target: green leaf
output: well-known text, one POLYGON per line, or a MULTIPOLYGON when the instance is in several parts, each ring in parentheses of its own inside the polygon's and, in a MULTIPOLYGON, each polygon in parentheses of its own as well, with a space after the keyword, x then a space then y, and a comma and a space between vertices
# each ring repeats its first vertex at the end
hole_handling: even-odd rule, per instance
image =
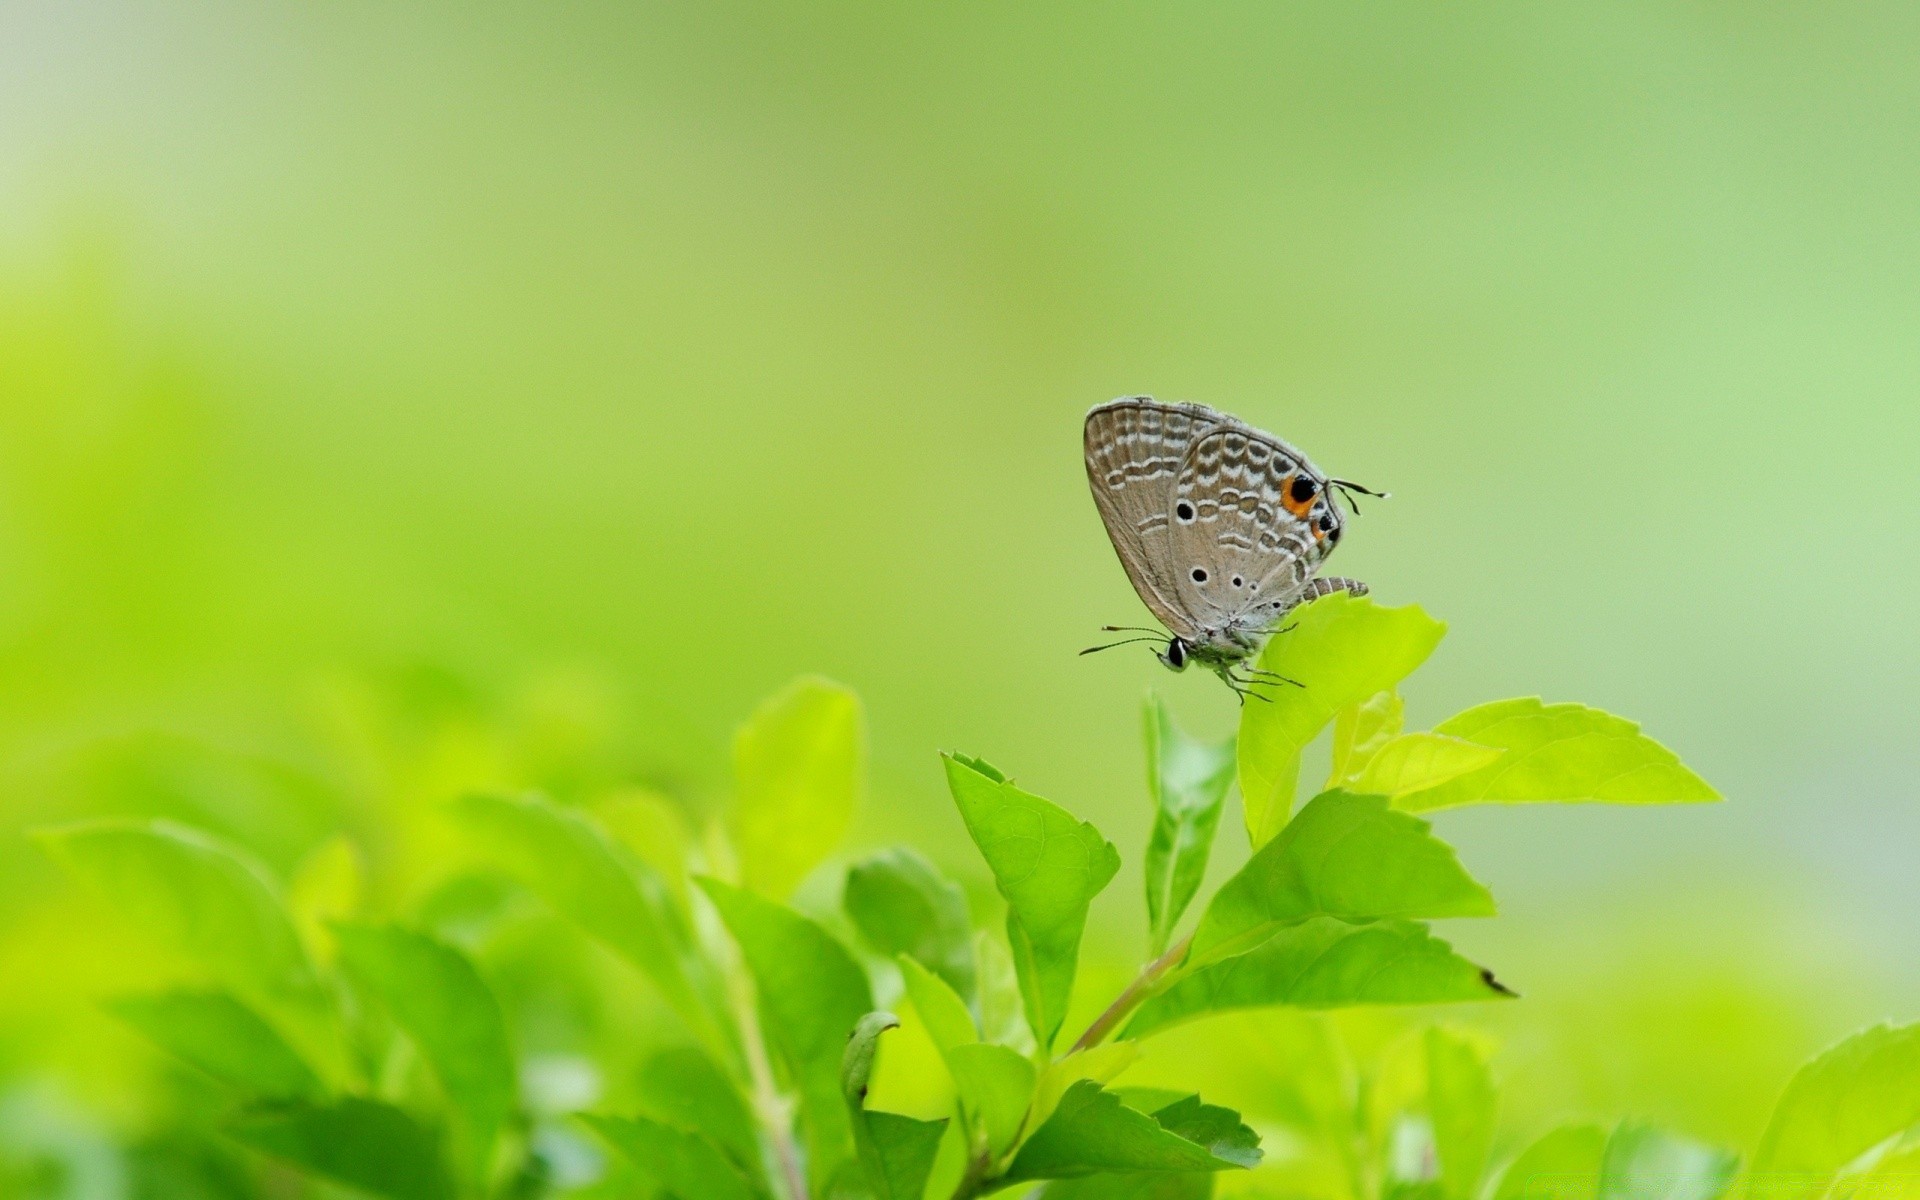
POLYGON ((1155 805, 1155 820, 1145 858, 1145 884, 1149 916, 1151 956, 1157 957, 1165 950, 1172 933, 1202 883, 1227 791, 1234 781, 1234 741, 1206 744, 1182 733, 1158 698, 1149 694, 1144 715, 1149 793, 1155 805))
POLYGON ((244 1144, 317 1176, 397 1200, 450 1200, 455 1190, 443 1166, 439 1135, 392 1105, 348 1096, 330 1104, 295 1102, 259 1106, 236 1117, 227 1128, 228 1134, 244 1144))
POLYGON ((658 1052, 642 1066, 638 1079, 638 1092, 644 1115, 667 1125, 704 1134, 729 1155, 745 1174, 758 1181, 760 1172, 760 1146, 750 1109, 739 1088, 707 1055, 691 1047, 677 1047, 658 1052))
POLYGON ((1556 1128, 1525 1149, 1506 1167, 1494 1192, 1492 1200, 1595 1200, 1602 1161, 1608 1138, 1607 1130, 1597 1125, 1576 1124, 1556 1128))
POLYGON ((467 1159, 476 1178, 484 1177, 496 1138, 517 1109, 516 1066, 503 1015, 491 989, 464 953, 431 936, 390 925, 338 923, 332 926, 342 966, 360 988, 378 998, 434 1070, 465 1131, 467 1159))
POLYGON ((1446 629, 1415 606, 1387 609, 1343 592, 1318 599, 1296 611, 1296 628, 1271 638, 1258 665, 1305 685, 1267 690, 1268 703, 1253 703, 1243 707, 1238 742, 1238 778, 1250 839, 1256 848, 1275 836, 1287 821, 1293 803, 1301 751, 1340 711, 1391 690, 1430 655, 1446 629))
POLYGON ((923 1121, 898 1114, 866 1110, 865 1101, 880 1034, 899 1025, 891 1013, 874 1012, 861 1018, 845 1051, 842 1069, 842 1094, 848 1110, 859 1160, 875 1200, 920 1200, 947 1125, 947 1120, 923 1121))
POLYGON ((974 939, 978 986, 978 1022, 981 1039, 1031 1053, 1037 1045, 1026 1019, 1018 974, 1010 952, 1002 941, 989 930, 978 930, 974 939))
POLYGON ((515 798, 470 794, 459 801, 454 811, 463 825, 492 855, 563 916, 604 943, 647 975, 674 1009, 710 1048, 732 1059, 738 1053, 734 1042, 712 1015, 718 1010, 718 988, 694 953, 687 923, 659 876, 582 815, 533 796, 515 798))
POLYGON ((934 1043, 944 1056, 953 1047, 980 1041, 979 1036, 965 1001, 940 977, 912 958, 903 955, 898 960, 906 991, 934 1043))
POLYGON ((1049 1181, 1037 1194, 1035 1200, 1206 1200, 1213 1195, 1213 1175, 1200 1173, 1136 1173, 1095 1175, 1075 1179, 1049 1181))
POLYGON ((1457 1200, 1471 1200, 1477 1196, 1494 1135, 1497 1098, 1491 1074, 1479 1047, 1465 1036, 1435 1026, 1426 1030, 1427 1107, 1442 1183, 1447 1195, 1457 1200))
POLYGON ((84 823, 41 832, 38 839, 58 862, 159 940, 190 957, 241 995, 311 1005, 318 999, 317 984, 293 926, 265 870, 243 852, 198 831, 163 820, 145 822, 112 820, 84 823))
POLYGON ((1884 1140, 1920 1122, 1920 1023, 1897 1027, 1882 1024, 1853 1035, 1813 1058, 1796 1073, 1778 1100, 1753 1159, 1752 1175, 1769 1178, 1769 1192, 1775 1189, 1774 1177, 1793 1176, 1792 1196, 1819 1196, 1842 1167, 1884 1140))
POLYGON ((759 1192, 739 1171, 713 1141, 702 1134, 679 1129, 642 1117, 626 1118, 588 1114, 580 1118, 662 1189, 681 1197, 699 1197, 703 1200, 759 1200, 759 1192))
POLYGON ((1641 734, 1634 722, 1576 704, 1544 704, 1534 697, 1483 704, 1441 723, 1433 732, 1505 751, 1499 761, 1435 787, 1399 797, 1395 806, 1411 811, 1425 811, 1478 803, 1589 802, 1640 804, 1717 801, 1721 797, 1662 745, 1641 734))
POLYGON ((1346 783, 1347 790, 1365 794, 1392 797, 1432 789, 1470 773, 1485 769, 1504 755, 1503 750, 1435 733, 1408 733, 1385 742, 1369 758, 1360 773, 1346 783))
POLYGON ((1392 920, 1357 926, 1331 917, 1317 917, 1285 928, 1254 950, 1194 970, 1142 1005, 1124 1030, 1123 1037, 1140 1037, 1192 1018, 1226 1010, 1282 1005, 1310 1008, 1327 1008, 1366 1004, 1414 1004, 1497 999, 1514 995, 1484 970, 1454 953, 1450 946, 1417 923, 1392 920))
POLYGON ((874 853, 848 871, 843 906, 861 935, 879 952, 888 956, 908 955, 940 975, 961 997, 972 997, 975 985, 972 934, 966 900, 960 888, 917 852, 903 846, 874 853))
POLYGON ((737 944, 755 982, 768 1038, 781 1053, 798 1085, 809 1142, 809 1176, 821 1187, 853 1153, 850 1127, 839 1085, 845 1044, 860 1018, 874 1008, 866 977, 850 952, 823 927, 786 906, 708 877, 695 880, 710 899, 737 944))
POLYGON ((997 888, 1008 903, 1007 931, 1029 1023, 1041 1047, 1050 1047, 1065 1017, 1089 903, 1111 880, 1120 866, 1118 852, 1096 830, 1053 803, 1023 791, 967 760, 947 755, 945 762, 949 785, 967 828, 995 876, 997 888))
POLYGON ((159 994, 121 997, 108 1003, 108 1008, 159 1046, 223 1082, 265 1098, 320 1099, 325 1089, 309 1066, 266 1021, 241 1002, 224 992, 177 991, 159 994))
POLYGON ((801 678, 762 705, 736 734, 733 749, 736 795, 727 815, 745 886, 773 899, 786 899, 800 881, 840 844, 857 806, 863 770, 862 720, 858 700, 849 689, 825 679, 801 678))
POLYGON ((1033 1062, 1007 1047, 986 1043, 975 1043, 953 1047, 945 1056, 959 1099, 976 1127, 984 1132, 991 1150, 997 1155, 1009 1149, 1020 1132, 1034 1095, 1037 1075, 1033 1062))
POLYGON ((1259 1161, 1258 1139, 1232 1111, 1200 1104, 1195 1098, 1179 1101, 1151 1115, 1123 1105, 1120 1097, 1089 1080, 1070 1087, 1050 1118, 1022 1146, 1002 1181, 1008 1183, 1116 1172, 1196 1172, 1250 1167, 1259 1161))
POLYGON ((1616 1128, 1604 1149, 1596 1200, 1714 1200, 1726 1191, 1737 1170, 1738 1157, 1732 1153, 1685 1139, 1651 1126, 1629 1122, 1616 1128))
POLYGON ((333 963, 334 944, 327 922, 352 916, 360 902, 363 889, 363 872, 356 846, 343 835, 334 835, 309 852, 291 877, 287 889, 287 906, 298 933, 312 958, 326 967, 333 963))
POLYGON ((1426 822, 1391 810, 1384 798, 1329 791, 1313 799, 1279 835, 1259 848, 1239 872, 1218 890, 1203 916, 1193 939, 1189 962, 1197 966, 1248 950, 1285 926, 1322 914, 1358 923, 1387 918, 1491 916, 1495 909, 1489 892, 1465 872, 1450 846, 1433 836, 1426 822))
POLYGON ((1335 717, 1331 742, 1331 769, 1327 789, 1339 788, 1344 781, 1358 776, 1378 750, 1401 733, 1404 726, 1404 703, 1396 691, 1384 691, 1341 709, 1335 717))

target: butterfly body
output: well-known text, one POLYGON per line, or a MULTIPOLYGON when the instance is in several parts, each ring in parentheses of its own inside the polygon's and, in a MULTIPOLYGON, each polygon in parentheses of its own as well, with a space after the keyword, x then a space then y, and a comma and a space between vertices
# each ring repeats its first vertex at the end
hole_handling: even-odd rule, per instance
POLYGON ((1161 661, 1176 671, 1193 662, 1213 670, 1241 692, 1246 681, 1233 673, 1259 654, 1268 637, 1294 606, 1333 590, 1366 591, 1357 581, 1315 577, 1344 531, 1344 517, 1333 501, 1333 482, 1289 444, 1203 404, 1162 404, 1147 397, 1126 397, 1093 408, 1085 418, 1084 449, 1089 482, 1107 533, 1138 595, 1169 632, 1161 661))

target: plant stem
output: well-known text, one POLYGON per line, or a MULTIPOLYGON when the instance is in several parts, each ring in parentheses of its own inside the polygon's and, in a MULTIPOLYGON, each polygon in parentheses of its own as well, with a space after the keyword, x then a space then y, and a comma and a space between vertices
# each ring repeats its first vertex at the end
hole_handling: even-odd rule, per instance
POLYGON ((741 972, 730 972, 728 991, 744 1047, 744 1054, 753 1085, 756 1114, 770 1141, 781 1172, 789 1200, 809 1200, 807 1183, 792 1134, 792 1104, 780 1092, 774 1078, 759 1025, 757 1011, 751 988, 741 972))
POLYGON ((1163 981, 1186 957, 1192 938, 1189 934, 1168 951, 1145 966, 1140 973, 1096 1019, 1072 1046, 1069 1053, 1075 1053, 1093 1048, 1105 1040, 1133 1010, 1152 995, 1163 981))

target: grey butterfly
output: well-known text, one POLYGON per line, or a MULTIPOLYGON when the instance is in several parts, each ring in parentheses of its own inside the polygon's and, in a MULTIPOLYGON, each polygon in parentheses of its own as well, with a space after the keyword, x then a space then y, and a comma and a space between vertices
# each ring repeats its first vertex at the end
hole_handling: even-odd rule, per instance
MULTIPOLYGON (((1382 495, 1321 473, 1295 448, 1228 415, 1196 403, 1165 404, 1137 395, 1093 407, 1085 420, 1084 449, 1089 482, 1107 533, 1138 595, 1171 635, 1157 657, 1173 671, 1195 662, 1216 672, 1244 700, 1255 684, 1296 682, 1247 666, 1288 613, 1304 602, 1340 590, 1364 596, 1367 586, 1351 579, 1315 575, 1344 533, 1344 518, 1330 493, 1335 489, 1382 495)), ((1159 642, 1159 631, 1106 627, 1110 630, 1155 635, 1092 648, 1085 653, 1143 640, 1159 642)))

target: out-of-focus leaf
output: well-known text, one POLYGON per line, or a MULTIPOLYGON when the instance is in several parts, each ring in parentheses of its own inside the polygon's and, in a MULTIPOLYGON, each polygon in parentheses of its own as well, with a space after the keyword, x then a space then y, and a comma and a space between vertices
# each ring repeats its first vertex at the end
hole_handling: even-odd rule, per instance
POLYGON ((1409 733, 1389 740, 1367 759, 1364 769, 1344 784, 1347 791, 1389 797, 1432 789, 1465 775, 1485 769, 1502 757, 1504 750, 1436 733, 1409 733))
POLYGON ((986 1043, 974 1043, 953 1047, 945 1056, 958 1094, 976 1127, 983 1130, 994 1154, 1004 1153, 1020 1132, 1035 1090, 1036 1070, 1031 1061, 1007 1047, 986 1043))
POLYGON ((1465 872, 1451 847, 1433 836, 1426 822, 1391 810, 1385 798, 1331 792, 1315 797, 1279 835, 1258 849, 1242 869, 1216 892, 1196 930, 1188 962, 1199 966, 1254 947, 1281 928, 1321 914, 1359 922, 1388 918, 1490 916, 1495 911, 1491 895, 1465 872))
POLYGON ((867 980, 851 953, 823 927, 784 905, 707 877, 695 881, 711 900, 735 941, 754 979, 767 1032, 798 1083, 809 1144, 809 1176, 822 1187, 854 1152, 840 1085, 843 1051, 859 1019, 874 1008, 867 980))
POLYGON ((944 759, 950 788, 970 833, 993 872, 998 890, 1008 903, 1007 930, 1029 1023, 1041 1047, 1050 1047, 1065 1017, 1090 900, 1110 882, 1120 866, 1118 852, 1095 829, 1051 802, 1025 792, 964 759, 948 756, 944 759))
POLYGON ((1321 1009, 1362 1004, 1407 1004, 1499 999, 1513 996, 1486 971, 1454 953, 1450 946, 1417 923, 1392 920, 1357 926, 1329 917, 1316 917, 1284 929, 1253 950, 1197 969, 1142 1005, 1124 1030, 1123 1037, 1139 1037, 1195 1017, 1234 1009, 1283 1005, 1321 1009))
POLYGON ((971 929, 965 895, 918 852, 902 846, 877 852, 853 866, 848 872, 844 898, 845 911, 863 936, 880 954, 909 956, 941 976, 963 999, 974 993, 974 965, 971 929))
POLYGON ((493 992, 464 953, 431 936, 390 925, 338 923, 333 926, 342 965, 358 986, 377 997, 415 1044, 435 1072, 466 1133, 466 1158, 476 1178, 483 1178, 497 1137, 517 1107, 516 1067, 505 1021, 493 992))
POLYGON ((713 1141, 700 1133, 677 1129, 643 1117, 627 1118, 585 1114, 581 1119, 662 1189, 679 1197, 699 1197, 703 1200, 760 1200, 760 1193, 713 1141))
POLYGON ((330 921, 351 917, 359 906, 362 890, 362 870, 359 855, 352 842, 342 834, 326 840, 307 854, 289 881, 287 903, 295 926, 309 952, 315 960, 331 966, 335 949, 331 931, 326 927, 330 921))
POLYGON ((979 1041, 979 1035, 965 1001, 940 977, 913 958, 902 955, 898 960, 906 991, 934 1043, 943 1055, 953 1047, 979 1041))
POLYGON ((1396 691, 1383 691, 1340 710, 1334 720, 1331 742, 1331 766, 1327 790, 1337 789, 1346 781, 1359 775, 1376 752, 1388 742, 1400 735, 1404 725, 1404 703, 1396 691))
POLYGON ((1137 1173, 1117 1175, 1095 1175, 1075 1179, 1049 1181, 1037 1194, 1035 1200, 1206 1200, 1213 1195, 1214 1176, 1210 1173, 1137 1173))
POLYGON ((1173 931, 1202 883, 1225 798, 1234 780, 1235 760, 1233 740, 1213 744, 1193 739, 1180 730, 1158 698, 1150 695, 1145 706, 1144 727, 1149 792, 1155 807, 1155 819, 1144 863, 1151 955, 1157 957, 1165 950, 1173 931))
POLYGON ((1439 1177, 1446 1194, 1454 1200, 1472 1200, 1478 1193, 1480 1181, 1485 1171, 1495 1127, 1497 1096, 1489 1068, 1476 1043, 1445 1028, 1433 1027, 1424 1034, 1427 1068, 1427 1107, 1439 1168, 1439 1177))
POLYGON ((974 942, 977 973, 979 1027, 981 1038, 1028 1053, 1037 1045, 1025 1017, 1024 1004, 1017 972, 1009 950, 990 930, 976 931, 974 942))
POLYGON ((1820 1195, 1842 1167, 1885 1139, 1920 1122, 1920 1023, 1897 1027, 1882 1024, 1854 1035, 1821 1053, 1800 1068, 1779 1097, 1754 1157, 1750 1175, 1765 1182, 1769 1200, 1820 1195))
POLYGON ((242 1143, 317 1176, 395 1200, 448 1200, 455 1192, 443 1162, 439 1135, 403 1111, 388 1104, 349 1096, 329 1104, 295 1102, 259 1106, 236 1117, 226 1131, 242 1143))
POLYGON ((1609 1134, 1602 1126, 1575 1123, 1552 1130, 1521 1152, 1503 1171, 1492 1200, 1593 1200, 1597 1196, 1602 1160, 1609 1134))
POLYGON ((1738 1166, 1738 1155, 1689 1140, 1651 1126, 1627 1121, 1614 1130, 1603 1152, 1597 1200, 1717 1200, 1732 1182, 1738 1166))
POLYGON ((743 1172, 758 1182, 760 1154, 758 1138, 748 1104, 737 1085, 705 1054, 691 1047, 676 1047, 657 1053, 642 1066, 639 1076, 639 1100, 646 1116, 681 1129, 702 1133, 723 1149, 743 1172))
POLYGON ((1663 746, 1643 734, 1634 722, 1574 703, 1546 705, 1534 697, 1482 704, 1441 723, 1433 732, 1506 751, 1496 762, 1436 787, 1400 796, 1395 805, 1409 811, 1427 811, 1475 803, 1592 802, 1639 804, 1717 801, 1721 797, 1663 746))
POLYGON ((318 986, 290 919, 264 869, 241 851, 194 830, 165 821, 142 822, 107 820, 42 831, 40 841, 60 863, 156 937, 189 956, 241 995, 312 1004, 318 986))
POLYGON ((1230 1110, 1200 1104, 1196 1098, 1179 1101, 1150 1115, 1124 1105, 1120 1097, 1089 1080, 1070 1087, 1050 1118, 1024 1143, 1004 1177, 1007 1183, 1113 1172, 1188 1172, 1246 1168, 1259 1162, 1258 1137, 1230 1110))
POLYGON ((681 810, 670 799, 649 789, 625 788, 595 799, 591 811, 614 840, 650 867, 668 885, 678 899, 685 899, 687 865, 696 840, 681 810))
POLYGON ((159 994, 121 997, 109 1003, 109 1009, 164 1049, 226 1083, 264 1098, 318 1099, 325 1091, 312 1069, 263 1018, 225 992, 177 991, 159 994))
POLYGON ((840 844, 857 805, 863 769, 862 723, 859 702, 851 690, 823 678, 801 678, 763 704, 736 734, 733 748, 736 794, 727 815, 745 887, 776 899, 786 899, 801 880, 840 844))
POLYGON ((1258 666, 1304 684, 1263 690, 1268 702, 1253 702, 1243 707, 1237 747, 1238 778, 1250 839, 1256 849, 1277 834, 1290 816, 1299 770, 1299 752, 1342 710, 1390 690, 1429 656, 1446 630, 1417 607, 1385 608, 1343 592, 1317 599, 1295 612, 1296 629, 1272 637, 1262 654, 1258 666))
POLYGON ((712 1014, 718 1010, 717 989, 703 965, 693 956, 687 922, 657 874, 615 843, 591 820, 538 797, 470 795, 459 800, 455 814, 486 850, 561 914, 603 942, 646 974, 674 1009, 711 1048, 734 1054, 734 1043, 712 1014))
POLYGON ((890 1013, 876 1012, 862 1017, 849 1041, 842 1065, 842 1094, 849 1113, 858 1159, 874 1200, 921 1200, 948 1121, 924 1121, 898 1114, 867 1110, 865 1101, 880 1034, 899 1025, 890 1013))
MULTIPOLYGON (((1904 1148, 1894 1149, 1876 1159, 1871 1167, 1856 1174, 1848 1174, 1837 1180, 1826 1194, 1832 1200, 1920 1200, 1920 1144, 1913 1144, 1910 1138, 1904 1148)), ((1758 1189, 1771 1200, 1773 1188, 1758 1189)))

